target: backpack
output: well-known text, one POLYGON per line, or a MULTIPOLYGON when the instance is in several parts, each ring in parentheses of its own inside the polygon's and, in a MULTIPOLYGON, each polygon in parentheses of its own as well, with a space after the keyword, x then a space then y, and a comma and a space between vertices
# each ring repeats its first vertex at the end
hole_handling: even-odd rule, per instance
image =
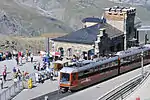
POLYGON ((6 75, 6 71, 5 72, 4 70, 3 75, 6 75))

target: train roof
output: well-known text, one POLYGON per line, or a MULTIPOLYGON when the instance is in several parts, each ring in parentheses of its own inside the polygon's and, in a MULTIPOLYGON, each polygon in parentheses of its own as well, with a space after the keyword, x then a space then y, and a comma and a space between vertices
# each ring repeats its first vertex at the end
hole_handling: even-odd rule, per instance
POLYGON ((114 56, 116 57, 112 57, 100 60, 101 61, 93 62, 85 66, 80 67, 79 66, 78 71, 84 71, 84 70, 92 68, 97 66, 100 65, 107 63, 111 61, 114 61, 118 59, 118 56, 114 56))
POLYGON ((139 53, 141 53, 143 50, 143 52, 149 50, 150 50, 150 44, 149 44, 142 46, 138 47, 134 47, 127 49, 129 50, 117 52, 116 55, 117 55, 121 58, 125 57, 139 53))
POLYGON ((82 62, 84 63, 83 66, 80 66, 78 62, 77 62, 75 66, 71 67, 64 67, 59 71, 61 72, 68 73, 72 73, 86 70, 92 68, 97 67, 95 66, 101 65, 105 63, 107 63, 111 61, 114 61, 118 59, 118 56, 114 56, 116 57, 112 57, 99 60, 95 61, 91 60, 86 60, 82 62), (88 64, 85 64, 86 61, 88 64))
POLYGON ((60 71, 60 72, 65 73, 73 73, 78 72, 78 70, 74 68, 70 67, 63 67, 60 71))

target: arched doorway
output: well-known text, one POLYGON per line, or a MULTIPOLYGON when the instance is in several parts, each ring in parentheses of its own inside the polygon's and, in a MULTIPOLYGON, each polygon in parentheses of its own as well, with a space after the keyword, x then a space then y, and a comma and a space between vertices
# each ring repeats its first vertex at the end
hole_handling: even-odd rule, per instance
POLYGON ((72 48, 68 48, 67 50, 67 54, 68 56, 72 56, 72 48))
POLYGON ((88 59, 89 59, 93 58, 91 57, 94 56, 94 49, 92 49, 88 51, 88 59))
POLYGON ((88 53, 85 51, 83 51, 83 59, 88 60, 88 53))
POLYGON ((121 45, 121 43, 118 43, 117 46, 117 51, 121 51, 122 50, 121 45))
POLYGON ((61 56, 64 56, 64 49, 61 47, 58 48, 58 49, 60 53, 61 56))

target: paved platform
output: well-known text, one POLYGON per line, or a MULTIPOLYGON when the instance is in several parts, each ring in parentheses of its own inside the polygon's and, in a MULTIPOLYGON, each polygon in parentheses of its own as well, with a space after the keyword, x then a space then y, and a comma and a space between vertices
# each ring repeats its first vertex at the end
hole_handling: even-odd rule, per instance
MULTIPOLYGON (((15 59, 11 59, 13 60, 5 60, 0 62, 0 75, 2 78, 2 73, 4 69, 4 65, 8 66, 7 67, 7 74, 8 72, 6 79, 8 81, 4 82, 4 89, 0 89, 0 93, 1 93, 9 87, 14 83, 13 78, 13 69, 14 67, 18 68, 22 71, 26 71, 30 73, 36 72, 38 71, 34 70, 33 65, 34 64, 30 62, 26 62, 24 59, 23 62, 24 64, 22 66, 18 66, 15 59)), ((34 56, 34 61, 38 61, 41 62, 41 57, 37 56, 35 58, 34 56)))
POLYGON ((56 91, 58 88, 58 84, 57 80, 53 81, 49 80, 46 80, 43 84, 41 83, 39 84, 35 87, 31 89, 25 89, 22 91, 16 96, 11 100, 29 100, 30 98, 30 100, 45 94, 56 91))
POLYGON ((128 96, 126 100, 136 100, 136 98, 140 98, 140 100, 150 100, 150 76, 144 81, 145 82, 141 84, 133 93, 128 96))

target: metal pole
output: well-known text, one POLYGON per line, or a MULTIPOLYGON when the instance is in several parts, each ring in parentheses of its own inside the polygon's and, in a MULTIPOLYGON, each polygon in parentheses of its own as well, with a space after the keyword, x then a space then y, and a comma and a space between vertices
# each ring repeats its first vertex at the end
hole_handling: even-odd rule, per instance
POLYGON ((143 64, 143 50, 141 53, 141 67, 142 77, 144 77, 144 73, 143 64))
POLYGON ((59 85, 59 81, 60 76, 58 74, 57 82, 58 80, 57 85, 58 83, 58 90, 56 98, 56 100, 59 100, 59 93, 60 89, 59 85))
POLYGON ((127 46, 126 35, 126 12, 124 15, 124 50, 128 49, 127 48, 127 47, 126 44, 127 46))
POLYGON ((147 31, 145 31, 145 44, 147 44, 147 39, 148 41, 147 35, 147 31))
POLYGON ((49 38, 47 38, 47 52, 49 57, 49 49, 50 51, 49 44, 49 38))
POLYGON ((50 63, 49 59, 50 61, 49 56, 50 52, 50 48, 49 43, 50 45, 49 41, 50 43, 49 38, 48 36, 47 41, 47 47, 48 59, 48 64, 50 67, 50 63))

